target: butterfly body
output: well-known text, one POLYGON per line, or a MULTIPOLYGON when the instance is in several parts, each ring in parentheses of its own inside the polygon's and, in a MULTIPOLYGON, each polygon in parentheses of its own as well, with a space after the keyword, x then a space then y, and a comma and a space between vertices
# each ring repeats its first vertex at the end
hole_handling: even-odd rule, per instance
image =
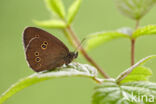
POLYGON ((24 30, 23 37, 23 41, 25 50, 26 58, 27 61, 29 65, 34 71, 38 72, 46 70, 51 70, 57 67, 59 67, 63 65, 64 64, 68 65, 73 59, 77 58, 78 54, 77 52, 70 52, 68 48, 58 39, 54 36, 47 32, 38 28, 32 27, 28 27, 24 30))

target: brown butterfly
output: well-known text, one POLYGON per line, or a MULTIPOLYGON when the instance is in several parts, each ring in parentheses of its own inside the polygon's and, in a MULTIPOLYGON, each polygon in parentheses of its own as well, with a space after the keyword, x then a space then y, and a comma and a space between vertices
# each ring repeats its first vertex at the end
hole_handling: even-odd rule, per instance
POLYGON ((78 54, 78 52, 70 52, 69 50, 61 41, 51 34, 45 31, 35 27, 28 27, 24 30, 23 37, 23 41, 25 50, 26 58, 27 61, 29 65, 34 71, 38 72, 46 70, 53 70, 54 68, 62 66, 64 64, 68 65, 73 59, 77 58, 78 54))

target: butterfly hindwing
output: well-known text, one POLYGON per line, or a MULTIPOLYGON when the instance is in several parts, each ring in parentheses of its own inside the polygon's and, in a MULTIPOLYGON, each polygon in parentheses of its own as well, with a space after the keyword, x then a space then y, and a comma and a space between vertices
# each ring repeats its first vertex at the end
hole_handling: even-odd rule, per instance
POLYGON ((29 27, 27 28, 26 28, 23 34, 23 39, 25 51, 27 61, 28 61, 30 67, 34 70, 38 72, 39 71, 52 69, 56 67, 61 66, 63 63, 64 65, 64 57, 69 54, 69 51, 67 47, 59 40, 54 36, 49 33, 37 28, 33 27, 29 27))

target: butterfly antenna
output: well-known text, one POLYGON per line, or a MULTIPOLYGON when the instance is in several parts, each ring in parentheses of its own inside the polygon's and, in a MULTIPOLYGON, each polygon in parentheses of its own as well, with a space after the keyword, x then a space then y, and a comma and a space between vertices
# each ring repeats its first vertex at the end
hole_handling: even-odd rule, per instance
POLYGON ((74 52, 78 51, 78 50, 82 45, 86 39, 85 37, 76 48, 74 51, 74 52))

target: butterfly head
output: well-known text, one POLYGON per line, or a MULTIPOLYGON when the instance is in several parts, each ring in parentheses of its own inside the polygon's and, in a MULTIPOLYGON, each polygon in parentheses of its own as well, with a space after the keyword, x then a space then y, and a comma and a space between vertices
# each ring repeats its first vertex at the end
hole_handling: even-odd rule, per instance
POLYGON ((71 52, 71 53, 73 57, 73 59, 77 58, 78 56, 78 52, 77 51, 75 52, 71 52))
POLYGON ((71 52, 66 56, 65 60, 65 64, 70 64, 68 63, 72 62, 72 60, 78 57, 78 52, 71 52))

